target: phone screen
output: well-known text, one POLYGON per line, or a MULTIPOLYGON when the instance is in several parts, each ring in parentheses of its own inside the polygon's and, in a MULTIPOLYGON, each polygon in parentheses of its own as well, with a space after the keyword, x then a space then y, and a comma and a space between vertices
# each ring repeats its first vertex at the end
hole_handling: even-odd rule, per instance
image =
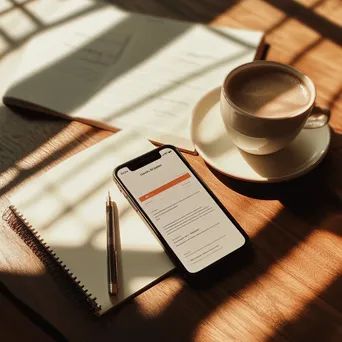
POLYGON ((139 205, 174 252, 188 272, 193 273, 198 272, 244 245, 245 238, 196 177, 172 148, 164 148, 159 151, 161 158, 133 171, 126 167, 119 169, 117 173, 118 177, 139 205))

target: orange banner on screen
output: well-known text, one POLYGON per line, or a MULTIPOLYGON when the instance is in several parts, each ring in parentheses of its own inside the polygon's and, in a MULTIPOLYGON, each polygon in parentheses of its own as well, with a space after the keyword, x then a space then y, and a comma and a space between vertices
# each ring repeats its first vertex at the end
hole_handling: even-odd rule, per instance
POLYGON ((144 195, 139 198, 140 201, 142 202, 164 191, 172 187, 189 178, 190 178, 190 174, 188 173, 185 174, 163 185, 144 195))

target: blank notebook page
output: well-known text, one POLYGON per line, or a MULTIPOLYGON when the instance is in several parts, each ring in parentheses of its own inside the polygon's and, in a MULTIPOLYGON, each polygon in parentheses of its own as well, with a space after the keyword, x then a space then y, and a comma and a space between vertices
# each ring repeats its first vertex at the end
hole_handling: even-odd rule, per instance
MULTIPOLYGON (((79 120, 102 127, 139 130, 147 139, 164 144, 168 143, 189 151, 194 151, 194 146, 191 140, 189 126, 193 107, 206 92, 220 85, 229 71, 242 64, 253 60, 263 39, 263 32, 222 27, 209 26, 125 12, 109 4, 104 4, 96 9, 85 11, 71 20, 67 20, 34 37, 30 42, 5 97, 19 100, 43 107, 66 116, 71 119, 79 120)), ((62 1, 61 7, 52 15, 51 20, 62 17, 78 8, 95 1, 62 1)))
POLYGON ((112 176, 113 169, 118 165, 154 148, 152 144, 138 136, 135 132, 121 131, 72 157, 20 188, 12 197, 11 202, 23 216, 54 251, 60 259, 97 300, 101 308, 100 314, 104 312, 172 270, 174 267, 161 246, 145 224, 120 192, 113 181, 112 176), (120 242, 119 253, 119 294, 117 298, 108 296, 106 246, 106 214, 105 201, 109 190, 117 205, 119 213, 120 242))

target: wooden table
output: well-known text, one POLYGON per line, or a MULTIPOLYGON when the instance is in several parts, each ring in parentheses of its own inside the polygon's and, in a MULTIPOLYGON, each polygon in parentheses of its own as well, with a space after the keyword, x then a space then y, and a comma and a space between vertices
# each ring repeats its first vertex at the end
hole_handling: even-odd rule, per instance
MULTIPOLYGON (((0 278, 12 292, 47 319, 71 341, 142 341, 231 341, 288 340, 305 341, 342 341, 342 335, 342 135, 342 27, 342 5, 339 0, 321 1, 305 0, 229 1, 217 0, 177 1, 137 0, 129 3, 117 1, 119 7, 140 12, 176 18, 266 31, 266 37, 271 46, 267 59, 291 64, 310 75, 318 89, 317 103, 331 107, 332 143, 325 160, 316 170, 301 178, 284 184, 272 185, 249 184, 229 179, 208 168, 199 156, 185 156, 250 236, 255 246, 256 258, 252 264, 204 292, 194 292, 176 275, 171 276, 128 303, 118 312, 113 312, 101 318, 91 316, 62 294, 40 261, 4 222, 0 222, 0 278)), ((111 134, 79 123, 47 118, 40 115, 24 115, 2 110, 0 117, 0 203, 1 214, 8 204, 8 198, 14 188, 31 178, 35 177, 66 158, 111 134)), ((0 341, 25 340, 51 340, 48 336, 21 314, 16 309, 4 295, 0 293, 0 341)))

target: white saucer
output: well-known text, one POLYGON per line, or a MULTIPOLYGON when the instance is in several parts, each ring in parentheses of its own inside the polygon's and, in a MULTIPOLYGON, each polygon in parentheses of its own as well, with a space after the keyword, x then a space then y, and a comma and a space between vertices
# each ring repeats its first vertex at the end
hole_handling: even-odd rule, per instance
POLYGON ((223 174, 242 180, 256 182, 279 182, 292 179, 301 176, 316 167, 326 154, 330 143, 330 129, 328 125, 314 129, 303 129, 294 141, 284 149, 271 155, 259 156, 249 154, 237 148, 231 140, 226 130, 220 114, 219 97, 220 99, 220 86, 203 96, 194 108, 191 123, 191 138, 199 155, 212 167, 223 174))

